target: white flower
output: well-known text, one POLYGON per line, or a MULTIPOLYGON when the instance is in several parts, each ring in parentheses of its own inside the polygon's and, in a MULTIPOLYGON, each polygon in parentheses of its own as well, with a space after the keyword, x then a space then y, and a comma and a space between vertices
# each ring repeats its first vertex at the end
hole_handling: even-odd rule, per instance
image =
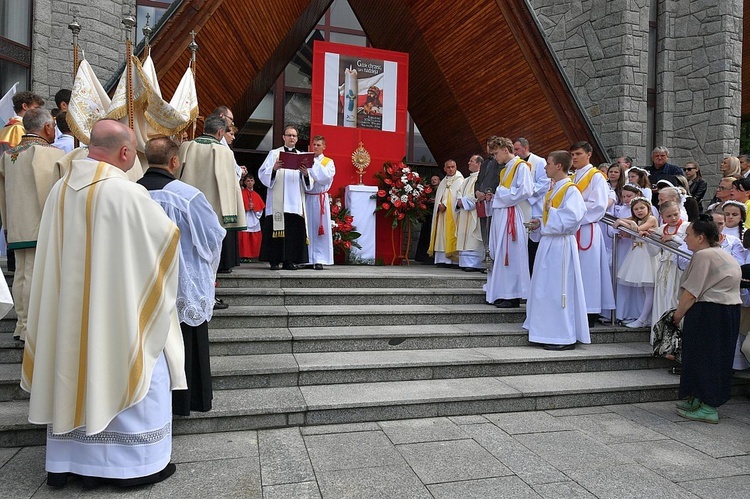
POLYGON ((401 182, 403 183, 407 183, 408 181, 408 179, 406 175, 402 175, 401 178, 401 182))
POLYGON ((399 199, 399 197, 395 195, 392 194, 390 197, 392 203, 399 199))
POLYGON ((404 187, 404 191, 407 193, 409 193, 413 191, 413 187, 411 185, 407 184, 404 187))
POLYGON ((406 195, 402 195, 400 199, 401 201, 401 202, 405 203, 408 202, 408 196, 406 195))
POLYGON ((405 166, 402 170, 402 172, 406 173, 410 173, 411 172, 410 168, 406 167, 405 166))
POLYGON ((425 186, 421 184, 417 184, 417 188, 420 192, 424 190, 425 186))

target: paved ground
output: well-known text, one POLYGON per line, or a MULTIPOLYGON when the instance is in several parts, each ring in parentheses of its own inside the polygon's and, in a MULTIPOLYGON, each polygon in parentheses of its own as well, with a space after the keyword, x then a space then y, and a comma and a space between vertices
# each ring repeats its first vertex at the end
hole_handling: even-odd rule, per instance
POLYGON ((696 497, 729 499, 750 497, 750 399, 740 396, 722 407, 720 425, 687 422, 676 415, 673 402, 665 402, 519 413, 511 413, 225 433, 175 437, 172 461, 178 464, 175 475, 161 484, 124 491, 108 488, 84 492, 77 480, 61 490, 50 490, 45 483, 44 447, 0 449, 0 494, 4 499, 33 497, 204 498, 338 498, 351 497, 410 498, 493 498, 498 497, 592 498, 647 498, 696 497))

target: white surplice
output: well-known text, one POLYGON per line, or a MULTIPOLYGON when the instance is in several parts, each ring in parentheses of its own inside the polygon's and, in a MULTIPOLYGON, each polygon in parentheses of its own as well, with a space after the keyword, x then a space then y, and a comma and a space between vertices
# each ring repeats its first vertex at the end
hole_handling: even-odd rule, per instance
POLYGON ((434 256, 434 263, 454 264, 458 259, 458 255, 450 249, 453 245, 449 239, 455 241, 456 200, 464 180, 462 173, 458 171, 452 176, 447 176, 441 180, 436 192, 431 229, 431 243, 428 253, 434 256), (446 230, 446 223, 449 213, 452 218, 453 222, 446 230), (439 208, 440 203, 446 206, 446 211, 440 213, 439 208))
MULTIPOLYGON (((284 196, 284 201, 283 212, 304 216, 304 191, 310 188, 301 178, 302 176, 297 170, 283 170, 284 196)), ((266 204, 266 216, 272 215, 274 211, 273 200, 273 191, 280 176, 281 169, 274 174, 273 166, 278 159, 280 153, 284 148, 280 147, 269 152, 258 172, 258 179, 267 187, 266 204)))
MULTIPOLYGON (((616 308, 612 284, 611 274, 603 236, 598 223, 605 214, 609 198, 609 185, 607 179, 602 175, 596 173, 582 194, 586 207, 586 212, 579 231, 579 255, 584 283, 584 288, 588 313, 597 314, 616 308)), ((576 184, 593 166, 590 164, 576 171, 574 180, 576 184)))
POLYGON ((504 187, 503 184, 512 172, 512 165, 520 158, 516 156, 505 165, 500 175, 500 181, 492 200, 492 219, 490 233, 490 256, 494 260, 492 268, 489 273, 486 288, 486 302, 493 303, 499 299, 527 298, 530 282, 528 259, 528 238, 526 233, 522 211, 519 206, 522 202, 527 201, 533 193, 533 185, 532 172, 526 164, 519 164, 509 188, 504 187))
POLYGON ((328 192, 332 185, 334 177, 336 171, 334 161, 321 154, 315 158, 312 168, 308 172, 313 181, 312 187, 306 192, 305 201, 307 215, 306 220, 308 231, 308 235, 310 243, 308 247, 309 263, 316 264, 333 265, 333 251, 330 209, 330 200, 328 192))
MULTIPOLYGON (((559 208, 550 208, 547 221, 530 236, 533 238, 541 236, 535 262, 535 269, 531 282, 531 289, 527 303, 527 315, 523 327, 529 330, 529 341, 537 343, 560 345, 568 345, 578 342, 590 344, 590 339, 584 290, 575 234, 579 227, 586 210, 581 193, 574 187, 569 187, 559 208)), ((564 179, 557 182, 553 189, 553 197, 570 179, 564 179)))
POLYGON ((480 222, 476 212, 475 186, 479 172, 474 172, 465 179, 458 194, 458 198, 463 206, 458 210, 456 226, 457 246, 459 253, 459 266, 463 268, 483 268, 482 261, 484 257, 484 246, 482 240, 480 222))

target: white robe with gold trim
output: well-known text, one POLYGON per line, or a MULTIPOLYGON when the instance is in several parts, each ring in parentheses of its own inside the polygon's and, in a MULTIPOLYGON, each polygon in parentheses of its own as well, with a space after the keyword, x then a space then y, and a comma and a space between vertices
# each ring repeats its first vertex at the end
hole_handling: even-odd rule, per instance
POLYGON ((325 265, 333 265, 333 244, 332 239, 329 190, 331 188, 336 171, 334 161, 320 154, 315 160, 309 174, 313 181, 313 185, 306 193, 305 198, 307 231, 310 243, 308 247, 309 263, 319 263, 325 265))
POLYGON ((479 172, 473 172, 464 181, 458 194, 458 200, 462 202, 462 207, 458 210, 456 226, 457 246, 459 253, 459 265, 462 267, 471 267, 478 268, 482 267, 482 260, 484 256, 484 246, 481 235, 481 230, 480 221, 477 215, 476 208, 475 186, 479 172))
POLYGON ((436 264, 441 263, 451 264, 459 261, 458 252, 449 250, 455 244, 456 236, 455 231, 456 203, 464 178, 461 172, 457 171, 453 176, 443 178, 437 188, 433 213, 431 232, 431 243, 427 254, 434 255, 436 264), (438 210, 440 204, 446 205, 446 211, 442 212, 438 210))
POLYGON ((122 411, 136 404, 146 396, 157 359, 165 353, 173 389, 185 389, 184 350, 176 308, 179 230, 142 186, 129 181, 125 173, 111 165, 89 160, 74 160, 64 178, 55 184, 46 203, 40 227, 35 269, 36 277, 32 283, 27 339, 24 352, 21 387, 30 393, 29 421, 36 424, 51 424, 51 431, 57 435, 82 427, 88 436, 101 432, 122 411))

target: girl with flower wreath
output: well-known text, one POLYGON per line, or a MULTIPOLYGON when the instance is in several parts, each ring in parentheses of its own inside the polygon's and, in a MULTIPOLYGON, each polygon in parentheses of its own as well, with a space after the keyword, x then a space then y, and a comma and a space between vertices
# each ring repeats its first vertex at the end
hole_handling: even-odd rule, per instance
MULTIPOLYGON (((673 309, 677 306, 679 287, 683 269, 678 263, 678 256, 669 251, 661 249, 653 245, 648 245, 647 249, 650 255, 656 258, 656 271, 654 287, 654 298, 652 308, 651 323, 655 324, 666 311, 673 309)), ((668 201, 660 205, 660 214, 664 223, 652 233, 660 236, 663 242, 674 241, 683 246, 686 230, 689 224, 680 218, 680 207, 678 203, 673 201, 668 201)), ((653 344, 653 330, 651 336, 651 344, 653 344)))
POLYGON ((721 206, 721 210, 724 214, 725 218, 725 226, 723 232, 726 235, 730 235, 736 237, 741 241, 743 241, 744 231, 745 231, 744 224, 746 217, 746 208, 744 204, 738 201, 730 200, 725 202, 721 206))
MULTIPOLYGON (((646 248, 647 243, 640 239, 635 239, 617 274, 618 282, 623 285, 642 288, 644 293, 640 316, 635 320, 625 325, 630 328, 640 328, 650 325, 650 317, 654 294, 654 263, 646 248)), ((618 219, 612 227, 616 228, 622 226, 637 232, 642 237, 648 236, 651 230, 657 228, 658 222, 651 212, 651 202, 644 197, 640 196, 634 198, 630 203, 631 217, 618 219)))

